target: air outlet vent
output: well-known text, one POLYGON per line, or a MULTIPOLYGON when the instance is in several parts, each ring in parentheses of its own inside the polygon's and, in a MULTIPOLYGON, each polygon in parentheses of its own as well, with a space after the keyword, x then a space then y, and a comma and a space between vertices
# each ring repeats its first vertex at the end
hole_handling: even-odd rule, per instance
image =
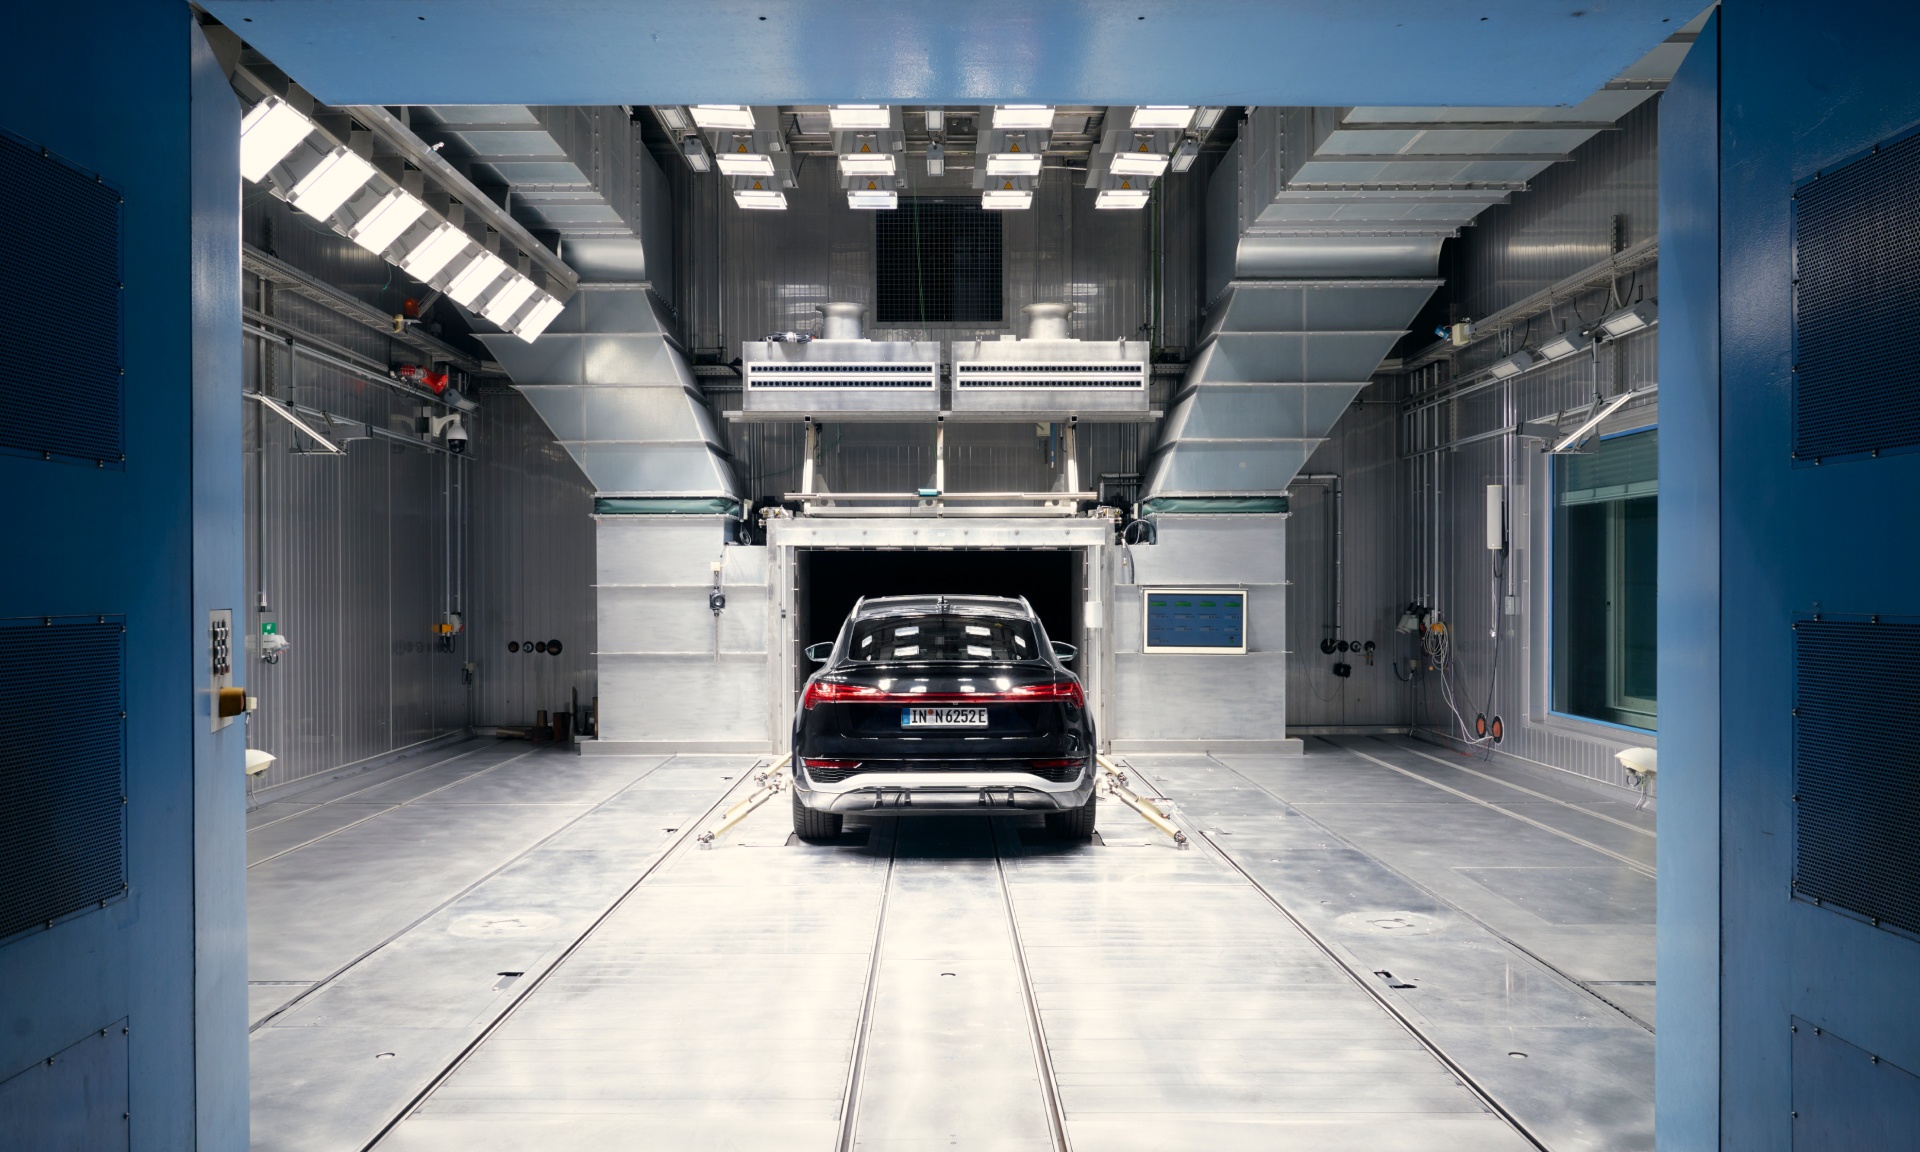
POLYGON ((116 617, 0 622, 0 762, 0 940, 121 895, 125 884, 123 625, 116 617))
POLYGON ((1920 447, 1920 362, 1911 354, 1913 319, 1920 311, 1920 134, 1877 148, 1873 153, 1803 184, 1795 195, 1795 350, 1793 458, 1812 462, 1920 447))
POLYGON ((124 448, 121 280, 121 197, 114 188, 13 137, 0 132, 0 253, 0 311, 5 317, 0 356, 0 451, 102 467, 122 468, 124 448))
POLYGON ((1795 625, 1795 893, 1888 926, 1920 934, 1920 661, 1920 624, 1803 619, 1795 625))

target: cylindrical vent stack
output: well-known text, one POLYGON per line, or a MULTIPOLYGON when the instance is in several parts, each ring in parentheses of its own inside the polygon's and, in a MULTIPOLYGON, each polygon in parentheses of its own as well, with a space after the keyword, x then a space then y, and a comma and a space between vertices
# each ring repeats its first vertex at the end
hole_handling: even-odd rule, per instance
POLYGON ((815 306, 824 315, 823 340, 864 340, 863 319, 866 309, 864 305, 847 302, 835 302, 815 306))
POLYGON ((1066 303, 1034 303, 1026 306, 1021 310, 1029 317, 1029 330, 1026 339, 1041 340, 1069 340, 1068 316, 1074 306, 1066 303))

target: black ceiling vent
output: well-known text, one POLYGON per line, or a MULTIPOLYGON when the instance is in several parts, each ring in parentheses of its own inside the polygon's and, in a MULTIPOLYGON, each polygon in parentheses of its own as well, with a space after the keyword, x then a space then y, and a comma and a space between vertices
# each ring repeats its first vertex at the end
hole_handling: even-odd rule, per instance
POLYGON ((116 188, 0 130, 0 274, 0 436, 0 452, 119 469, 124 463, 121 197, 116 188))
POLYGON ((123 679, 124 628, 120 618, 0 620, 0 762, 0 940, 119 897, 125 889, 125 737, 123 679))
POLYGON ((1000 325, 1003 321, 1003 286, 1002 213, 981 208, 977 199, 901 197, 897 209, 875 213, 876 325, 915 327, 927 324, 971 324, 1000 325))
POLYGON ((1915 316, 1920 315, 1920 135, 1910 135, 1802 184, 1794 196, 1794 460, 1812 463, 1920 447, 1920 362, 1913 354, 1915 316))
POLYGON ((1794 769, 1795 773, 1795 894, 1887 927, 1920 934, 1920 660, 1920 624, 1806 619, 1795 623, 1794 769))

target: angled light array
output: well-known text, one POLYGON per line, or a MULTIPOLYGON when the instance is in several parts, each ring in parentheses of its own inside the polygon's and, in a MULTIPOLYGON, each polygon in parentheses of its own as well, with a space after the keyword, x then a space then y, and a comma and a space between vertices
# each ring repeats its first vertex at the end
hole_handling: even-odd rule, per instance
POLYGON ((1130 123, 1131 128, 1137 130, 1185 130, 1191 123, 1197 110, 1192 106, 1141 106, 1134 109, 1130 123))
POLYGON ((1539 351, 1540 356, 1549 361, 1565 358, 1589 346, 1591 341, 1585 333, 1577 329, 1572 329, 1553 338, 1540 346, 1539 351))
POLYGON ((1169 159, 1166 155, 1150 152, 1118 152, 1113 155, 1110 168, 1115 175, 1159 177, 1168 169, 1169 159))
POLYGON ((1150 189, 1117 188, 1100 190, 1096 198, 1096 209, 1105 210, 1136 209, 1144 208, 1150 200, 1150 189))
POLYGON ((356 244, 377 255, 383 254, 410 226, 429 210, 424 203, 404 190, 395 188, 379 201, 349 229, 348 235, 356 244))
POLYGON ((989 189, 982 192, 982 208, 990 210, 1023 210, 1031 207, 1032 191, 1009 188, 1002 189, 989 189))
POLYGON ((896 158, 890 153, 853 153, 838 155, 839 169, 842 175, 855 176, 893 176, 897 170, 896 158))
POLYGON ((313 122, 279 97, 270 95, 252 108, 242 121, 240 142, 241 172, 244 178, 255 183, 261 180, 314 130, 313 122))
POLYGON ((775 190, 751 189, 734 189, 734 197, 739 208, 753 210, 783 210, 787 208, 787 203, 783 192, 775 190))
POLYGON ((442 222, 423 241, 412 248, 400 262, 401 269, 422 282, 430 280, 440 272, 463 250, 471 244, 470 237, 450 223, 442 222))
POLYGON ((1052 128, 1054 106, 1032 105, 995 106, 992 118, 992 127, 996 129, 1020 129, 1031 130, 1052 128))
POLYGON ((691 170, 700 173, 705 173, 711 170, 712 165, 711 160, 704 144, 698 136, 690 135, 683 138, 681 148, 682 154, 691 170))
POLYGON ((722 152, 715 155, 715 162, 722 173, 730 176, 771 177, 776 173, 770 156, 766 154, 735 152, 722 152))
POLYGON ((463 307, 471 306, 481 293, 509 269, 505 262, 492 252, 481 251, 478 256, 452 278, 445 290, 445 294, 463 307))
POLYGON ((1603 318, 1596 326, 1610 337, 1617 338, 1650 326, 1654 321, 1656 314, 1653 305, 1642 303, 1613 313, 1603 318))
POLYGON ((695 105, 690 108, 690 113, 696 125, 702 129, 752 131, 756 127, 752 107, 735 105, 695 105))
POLYGON ((532 343, 551 323, 560 314, 564 306, 552 296, 542 293, 534 305, 513 329, 514 334, 525 342, 532 343))
POLYGON ((998 176, 1038 176, 1042 170, 1043 156, 1039 153, 1010 152, 1012 153, 990 153, 987 159, 986 170, 989 175, 998 176))
POLYGON ((372 164, 343 145, 334 149, 317 165, 295 184, 286 197, 295 208, 324 221, 346 201, 372 180, 376 173, 372 164))
POLYGON ((828 108, 828 115, 831 128, 835 131, 864 130, 882 130, 891 127, 891 109, 884 105, 835 105, 828 108))
POLYGON ((481 315, 490 322, 503 328, 536 289, 532 281, 524 276, 515 274, 482 306, 481 315))
POLYGON ((1488 370, 1495 378, 1505 380, 1519 375, 1534 366, 1536 362, 1534 355, 1524 351, 1519 351, 1492 364, 1488 370))
POLYGON ((1171 157, 1171 171, 1178 173, 1183 173, 1191 169, 1199 154, 1200 143, 1197 139, 1187 138, 1177 146, 1171 157))
POLYGON ((847 194, 849 208, 867 210, 890 210, 898 207, 898 192, 892 189, 852 189, 847 194))

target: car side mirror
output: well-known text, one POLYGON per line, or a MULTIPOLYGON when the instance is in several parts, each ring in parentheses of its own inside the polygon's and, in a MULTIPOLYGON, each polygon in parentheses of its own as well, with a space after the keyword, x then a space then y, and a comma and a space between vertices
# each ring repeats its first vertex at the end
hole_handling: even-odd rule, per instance
POLYGON ((806 658, 815 663, 825 663, 830 659, 834 646, 834 642, 822 642, 807 646, 804 651, 806 658))
POLYGON ((1056 658, 1063 663, 1071 663, 1077 655, 1078 651, 1076 646, 1064 642, 1052 641, 1051 645, 1056 658))

